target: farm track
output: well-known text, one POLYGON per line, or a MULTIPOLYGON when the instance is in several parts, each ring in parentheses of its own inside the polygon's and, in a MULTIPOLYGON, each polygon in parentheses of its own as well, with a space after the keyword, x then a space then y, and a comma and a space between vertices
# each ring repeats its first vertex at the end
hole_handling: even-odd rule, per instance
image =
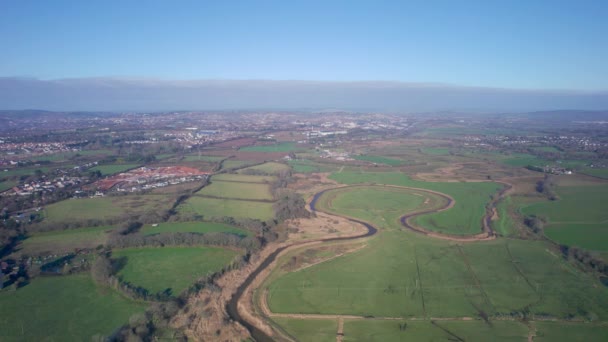
MULTIPOLYGON (((266 332, 245 319, 239 312, 239 302, 250 286, 260 273, 270 266, 280 254, 292 249, 307 244, 361 239, 376 234, 377 229, 369 223, 346 216, 319 210, 323 213, 343 218, 363 225, 368 229, 367 233, 354 236, 329 238, 307 241, 296 242, 279 248, 269 255, 260 264, 245 280, 239 287, 226 306, 226 311, 231 318, 246 327, 255 341, 274 341, 273 337, 269 336, 266 332)), ((487 208, 486 213, 481 222, 484 228, 484 233, 467 237, 449 235, 429 231, 412 225, 409 220, 416 216, 448 210, 454 206, 455 201, 452 197, 442 193, 426 189, 391 185, 378 185, 386 187, 414 190, 434 194, 445 199, 447 203, 444 207, 420 211, 402 216, 399 221, 408 229, 431 237, 458 242, 468 242, 492 240, 496 237, 486 222, 490 222, 496 204, 512 187, 509 183, 507 188, 502 190, 487 208)), ((268 307, 266 299, 267 293, 262 293, 260 309, 264 318, 275 317, 296 318, 300 319, 309 318, 332 319, 376 319, 399 320, 427 320, 426 313, 424 318, 382 317, 373 317, 350 315, 326 315, 304 314, 280 314, 272 313, 268 307)), ((321 195, 331 190, 365 186, 370 185, 349 185, 322 190, 314 195, 309 204, 310 209, 313 213, 317 210, 315 206, 321 195)), ((470 317, 430 318, 432 322, 443 320, 474 320, 470 317)), ((342 340, 339 334, 337 339, 342 340)))

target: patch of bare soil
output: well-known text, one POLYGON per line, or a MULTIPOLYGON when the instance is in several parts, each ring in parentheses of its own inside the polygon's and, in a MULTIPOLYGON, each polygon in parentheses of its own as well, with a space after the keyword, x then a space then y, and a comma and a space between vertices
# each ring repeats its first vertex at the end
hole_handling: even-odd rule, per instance
POLYGON ((500 179, 533 176, 533 172, 522 168, 511 168, 490 162, 466 162, 462 163, 455 163, 445 167, 438 168, 430 172, 416 172, 412 178, 424 181, 447 182, 468 182, 489 181, 495 179, 500 179))
POLYGON ((346 219, 340 217, 332 216, 316 211, 316 217, 310 217, 312 218, 290 220, 286 221, 289 233, 288 237, 288 241, 293 241, 310 240, 323 238, 353 236, 365 233, 366 229, 362 225, 354 223, 346 219))
POLYGON ((310 174, 299 174, 295 176, 296 180, 295 182, 288 185, 288 188, 292 189, 298 192, 305 194, 309 194, 316 193, 331 186, 336 186, 339 184, 333 180, 328 178, 331 173, 312 173, 310 174))
POLYGON ((456 171, 463 168, 463 164, 453 164, 448 166, 436 169, 434 172, 420 173, 416 173, 413 177, 423 181, 431 181, 456 182, 460 181, 456 175, 456 171))

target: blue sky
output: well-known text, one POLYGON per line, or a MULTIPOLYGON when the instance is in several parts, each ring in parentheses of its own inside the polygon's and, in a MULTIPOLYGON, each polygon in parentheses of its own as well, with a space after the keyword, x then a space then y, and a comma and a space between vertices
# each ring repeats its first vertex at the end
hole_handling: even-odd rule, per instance
POLYGON ((473 86, 524 89, 566 89, 588 91, 608 91, 608 1, 393 1, 80 1, 6 1, 0 3, 0 76, 51 79, 101 77, 179 79, 247 79, 343 81, 380 80, 439 83, 473 86))

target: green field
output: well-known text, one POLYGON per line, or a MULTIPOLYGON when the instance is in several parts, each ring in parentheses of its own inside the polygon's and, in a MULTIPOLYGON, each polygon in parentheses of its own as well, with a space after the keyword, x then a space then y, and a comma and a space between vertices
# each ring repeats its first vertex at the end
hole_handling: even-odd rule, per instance
POLYGON ((272 219, 274 215, 272 204, 268 203, 251 201, 233 200, 223 199, 207 198, 199 196, 193 196, 184 203, 178 207, 178 211, 185 213, 193 213, 201 215, 205 218, 219 218, 226 217, 258 219, 264 221, 272 219))
POLYGON ((548 315, 559 318, 574 317, 608 317, 608 290, 602 286, 592 277, 581 273, 557 256, 547 252, 547 243, 523 241, 496 241, 452 247, 448 242, 434 241, 402 232, 385 232, 369 243, 369 247, 344 257, 337 258, 303 270, 283 275, 270 284, 269 305, 272 311, 277 313, 338 314, 390 317, 429 317, 477 317, 482 311, 491 316, 520 312, 528 308, 533 315, 548 315))
POLYGON ((225 160, 222 164, 222 168, 223 170, 236 168, 240 168, 244 166, 253 164, 254 163, 249 161, 235 160, 225 160))
POLYGON ((526 206, 521 209, 522 213, 527 215, 534 214, 544 216, 548 218, 550 223, 603 223, 608 220, 608 212, 605 205, 608 201, 608 185, 597 185, 593 186, 557 186, 556 193, 559 199, 555 201, 547 201, 536 203, 526 206))
POLYGON ((544 229, 544 232, 547 237, 559 244, 578 247, 594 251, 608 251, 608 227, 606 223, 598 224, 578 224, 574 223, 570 224, 566 223, 567 224, 551 224, 544 229))
POLYGON ((156 215, 165 210, 170 209, 174 201, 172 197, 160 195, 126 195, 128 196, 105 197, 74 199, 70 199, 58 202, 47 206, 44 210, 45 219, 43 223, 48 225, 75 222, 85 222, 88 220, 116 220, 124 218, 124 220, 132 219, 137 215, 152 214, 156 215))
POLYGON ((298 341, 303 342, 335 342, 336 340, 337 322, 333 320, 307 319, 298 319, 274 318, 272 319, 277 323, 290 335, 297 338, 298 341))
POLYGON ((229 225, 215 222, 163 222, 165 223, 160 223, 155 227, 147 225, 141 228, 141 232, 145 235, 151 235, 163 233, 169 233, 186 232, 203 234, 208 233, 218 232, 235 234, 243 237, 252 235, 249 231, 229 225))
POLYGON ((218 271, 223 267, 227 265, 239 254, 235 251, 217 247, 163 247, 159 248, 132 248, 112 251, 112 258, 126 258, 126 265, 118 273, 124 280, 147 289, 152 293, 160 292, 169 289, 172 294, 176 295, 193 284, 200 278, 218 271))
MULTIPOLYGON (((6 190, 10 189, 18 184, 17 182, 13 181, 2 181, 4 182, 0 182, 0 192, 6 191, 6 190)), ((0 174, 1 176, 1 172, 0 174)))
POLYGON ((509 166, 520 167, 524 167, 529 165, 536 166, 544 166, 550 164, 554 164, 554 162, 537 158, 535 155, 519 153, 515 153, 504 157, 501 161, 502 163, 509 166))
POLYGON ((299 160, 289 160, 289 164, 295 172, 302 173, 323 172, 327 172, 334 171, 338 168, 326 165, 314 162, 314 161, 302 159, 303 160, 297 159, 299 160))
MULTIPOLYGON (((350 196, 348 202, 358 197, 362 210, 350 210, 345 213, 371 222, 381 229, 376 237, 370 239, 366 248, 295 272, 285 273, 278 266, 267 282, 269 293, 268 300, 271 311, 279 313, 336 314, 382 317, 478 317, 483 314, 492 317, 527 311, 533 316, 537 315, 559 318, 578 317, 588 319, 608 319, 608 289, 600 285, 595 277, 581 272, 559 256, 547 242, 503 239, 460 245, 447 241, 430 238, 402 229, 397 219, 401 215, 395 210, 383 210, 387 203, 368 196, 350 196), (370 207, 377 202, 377 208, 370 207)), ((341 207, 341 201, 337 197, 327 202, 335 209, 341 207)), ((402 203, 395 202, 393 208, 399 207, 402 203)))
POLYGON ((253 152, 294 152, 299 151, 304 149, 298 148, 294 142, 282 142, 270 145, 265 145, 251 146, 245 147, 240 149, 240 151, 253 152))
POLYGON ((423 148, 421 149, 422 153, 429 155, 436 156, 444 156, 449 155, 450 151, 450 149, 448 148, 434 147, 436 148, 428 147, 430 148, 423 148))
POLYGON ((364 161, 366 161, 378 164, 384 164, 392 166, 397 166, 405 164, 405 161, 386 157, 373 155, 357 155, 359 156, 354 156, 354 159, 364 161))
POLYGON ((582 168, 584 169, 580 172, 582 173, 601 178, 606 179, 608 179, 608 168, 582 168))
POLYGON ((183 161, 199 161, 214 162, 218 162, 227 157, 218 156, 214 156, 194 155, 189 155, 184 157, 183 161))
POLYGON ((533 341, 540 342, 605 342, 608 336, 608 329, 607 325, 584 323, 545 322, 536 322, 537 333, 533 341))
POLYGON ((108 233, 114 228, 110 226, 95 227, 72 229, 40 233, 36 233, 24 240, 21 245, 20 253, 32 255, 49 252, 54 253, 59 253, 72 252, 76 249, 83 248, 93 248, 106 243, 108 233))
POLYGON ((490 201, 490 196, 494 194, 501 188, 500 184, 489 182, 472 182, 468 183, 458 182, 443 183, 439 182, 425 182, 412 180, 406 175, 402 173, 390 172, 383 173, 379 172, 360 173, 346 172, 332 174, 330 178, 345 184, 369 183, 384 184, 389 184, 427 189, 437 191, 452 196, 455 201, 454 207, 442 212, 419 216, 413 222, 427 229, 457 235, 469 235, 481 232, 481 221, 485 211, 484 207, 490 201))
MULTIPOLYGON (((17 176, 29 175, 33 175, 38 170, 42 171, 43 173, 47 173, 56 168, 37 166, 39 167, 17 168, 10 168, 0 171, 0 176, 1 178, 17 176)), ((73 164, 68 166, 62 166, 62 168, 73 168, 73 164)))
POLYGON ((384 215, 390 215, 391 219, 396 222, 404 214, 425 209, 437 208, 445 204, 445 201, 436 195, 420 191, 380 186, 363 186, 327 191, 318 201, 318 207, 328 211, 343 214, 368 220, 372 220, 376 217, 384 215), (428 198, 428 202, 424 201, 428 198))
POLYGON ((107 336, 122 325, 127 323, 130 316, 135 313, 144 311, 144 305, 129 301, 113 290, 98 288, 87 274, 69 276, 53 277, 40 277, 34 280, 29 284, 15 292, 8 290, 0 291, 0 328, 2 341, 91 341, 91 337, 95 335, 107 336))
POLYGON ((236 174, 223 173, 217 174, 212 176, 211 181, 229 181, 240 182, 261 183, 269 183, 275 181, 276 177, 272 176, 268 176, 248 175, 236 174))
POLYGON ((117 164, 115 165, 102 165, 96 166, 88 170, 92 172, 99 171, 104 175, 110 175, 126 171, 132 169, 136 168, 140 165, 134 164, 117 164))
POLYGON ((268 162, 266 163, 250 167, 240 170, 239 171, 240 173, 247 172, 247 170, 251 170, 260 171, 269 174, 277 174, 284 171, 287 171, 291 168, 287 165, 282 163, 272 162, 268 162))
POLYGON ((560 150, 553 146, 543 146, 541 147, 533 147, 532 149, 536 151, 542 152, 561 153, 561 151, 560 150))
POLYGON ((500 321, 493 322, 491 326, 482 321, 438 321, 434 324, 428 321, 406 321, 368 320, 346 320, 344 324, 344 341, 369 341, 386 342, 417 341, 515 341, 522 342, 526 340, 528 335, 528 328, 523 324, 518 322, 500 321), (400 324, 406 324, 405 330, 400 330, 400 324))
POLYGON ((269 185, 258 183, 241 183, 229 181, 230 182, 221 181, 217 181, 217 179, 213 178, 212 183, 206 186, 196 193, 195 195, 209 196, 225 198, 233 198, 255 200, 271 200, 274 198, 270 192, 269 185))

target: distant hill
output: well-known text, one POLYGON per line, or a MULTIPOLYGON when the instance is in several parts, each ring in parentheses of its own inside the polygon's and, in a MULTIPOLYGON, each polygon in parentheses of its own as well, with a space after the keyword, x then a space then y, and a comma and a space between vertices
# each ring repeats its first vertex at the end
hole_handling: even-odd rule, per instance
POLYGON ((539 111, 522 114, 526 116, 531 119, 538 119, 543 118, 557 120, 580 121, 608 121, 608 110, 593 111, 579 110, 557 110, 553 111, 539 111))

